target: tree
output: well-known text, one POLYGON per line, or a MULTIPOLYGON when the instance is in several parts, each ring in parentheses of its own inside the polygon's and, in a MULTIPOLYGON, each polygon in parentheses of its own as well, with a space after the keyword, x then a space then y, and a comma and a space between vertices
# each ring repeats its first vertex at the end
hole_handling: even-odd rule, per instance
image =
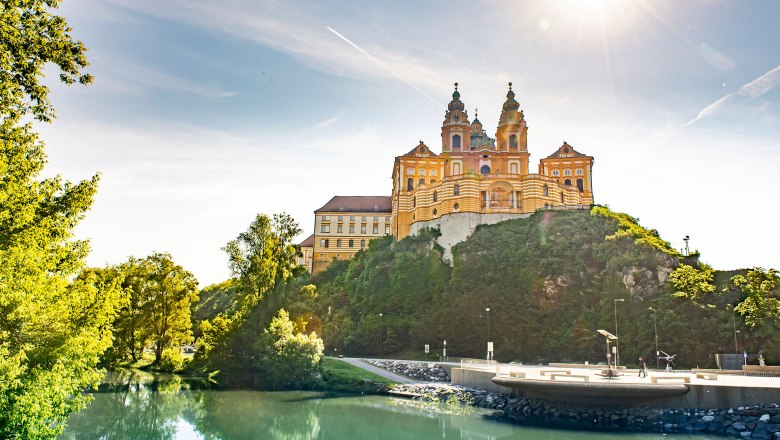
POLYGON ((228 254, 231 273, 239 282, 240 287, 243 292, 250 295, 253 302, 262 299, 264 293, 272 289, 277 283, 285 281, 291 277, 296 263, 295 258, 300 251, 298 246, 292 241, 301 231, 292 217, 287 214, 274 214, 273 219, 263 214, 258 214, 247 230, 239 235, 236 239, 229 242, 223 249, 228 254))
POLYGON ((773 269, 766 270, 760 267, 749 270, 746 275, 736 275, 731 278, 732 283, 748 296, 736 306, 734 310, 742 315, 749 326, 754 327, 762 323, 766 320, 775 320, 780 318, 780 300, 773 296, 776 292, 773 291, 780 285, 780 277, 777 270, 773 269))
POLYGON ((324 350, 324 346, 322 340, 318 338, 316 333, 312 332, 308 335, 295 331, 294 323, 290 320, 289 315, 284 309, 280 309, 276 317, 272 319, 262 338, 257 341, 256 350, 259 352, 257 370, 266 371, 266 376, 274 388, 300 388, 310 384, 316 380, 315 374, 324 350))
POLYGON ((40 181, 36 180, 44 165, 43 145, 27 125, 19 127, 6 119, 0 123, 0 273, 0 438, 54 438, 59 434, 69 415, 85 406, 89 398, 78 393, 88 386, 95 385, 101 376, 97 366, 98 358, 111 344, 110 326, 118 300, 118 290, 97 271, 86 271, 76 278, 88 250, 87 242, 73 240, 73 229, 90 206, 97 186, 97 177, 75 184, 64 182, 59 177, 40 181))
POLYGON ((712 268, 706 265, 702 264, 699 269, 689 265, 681 264, 675 271, 670 274, 669 280, 675 290, 673 294, 675 297, 687 299, 697 303, 707 295, 714 292, 716 289, 713 283, 714 275, 712 268))
POLYGON ((159 364, 165 349, 174 347, 191 339, 191 305, 197 301, 197 281, 193 275, 182 267, 174 263, 169 253, 155 253, 145 259, 129 258, 127 262, 113 268, 113 272, 119 281, 125 300, 114 324, 118 341, 112 349, 117 359, 125 359, 129 356, 133 362, 138 360, 144 348, 151 344, 155 350, 155 364, 159 364))
POLYGON ((54 14, 53 10, 57 8, 60 0, 5 0, 0 7, 0 77, 0 107, 3 119, 17 120, 26 114, 30 114, 40 121, 50 121, 54 115, 54 110, 48 99, 49 89, 40 82, 44 67, 51 62, 60 68, 60 80, 67 84, 79 83, 88 85, 92 80, 92 75, 80 73, 88 65, 85 54, 86 49, 82 41, 74 41, 70 34, 71 30, 64 18, 54 14))

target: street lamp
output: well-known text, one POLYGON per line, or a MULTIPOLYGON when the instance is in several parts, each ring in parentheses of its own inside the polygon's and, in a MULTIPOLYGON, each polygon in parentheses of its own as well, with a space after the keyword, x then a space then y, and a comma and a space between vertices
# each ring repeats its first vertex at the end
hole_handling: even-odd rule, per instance
POLYGON ((379 349, 380 357, 382 357, 382 320, 383 314, 379 312, 379 349))
POLYGON ((617 302, 624 302, 624 299, 614 299, 613 301, 614 307, 615 329, 616 343, 615 341, 616 351, 616 355, 615 364, 616 368, 620 366, 619 344, 619 340, 616 338, 620 335, 618 333, 617 310, 616 306, 617 302))
POLYGON ((486 358, 489 362, 490 358, 490 325, 489 316, 490 308, 488 307, 484 310, 486 310, 487 322, 487 356, 486 358))
POLYGON ((445 339, 443 342, 443 362, 446 362, 446 355, 447 357, 446 351, 446 347, 447 343, 445 339))
POLYGON ((690 238, 687 234, 683 239, 685 243, 685 256, 689 256, 690 255, 689 250, 689 242, 690 238))
POLYGON ((653 313, 654 326, 655 338, 656 353, 657 369, 660 369, 660 362, 659 358, 660 354, 658 343, 657 321, 656 320, 656 309, 652 307, 648 307, 653 313))

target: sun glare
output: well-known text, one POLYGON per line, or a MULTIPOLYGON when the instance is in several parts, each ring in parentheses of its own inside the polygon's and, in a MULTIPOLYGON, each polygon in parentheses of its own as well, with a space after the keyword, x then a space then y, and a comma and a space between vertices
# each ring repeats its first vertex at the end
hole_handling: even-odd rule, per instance
POLYGON ((637 0, 556 0, 554 16, 545 19, 550 22, 549 26, 560 26, 581 31, 596 31, 603 35, 620 33, 630 28, 637 9, 637 0))

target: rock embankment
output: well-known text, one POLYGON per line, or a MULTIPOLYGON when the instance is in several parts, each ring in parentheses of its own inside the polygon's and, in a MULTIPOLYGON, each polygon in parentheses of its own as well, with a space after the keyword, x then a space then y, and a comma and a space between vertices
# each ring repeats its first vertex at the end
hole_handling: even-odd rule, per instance
POLYGON ((588 407, 511 395, 443 384, 394 385, 389 392, 407 396, 411 395, 419 400, 448 403, 460 403, 497 411, 498 416, 525 423, 611 431, 660 432, 666 433, 675 432, 704 433, 754 439, 780 439, 780 405, 776 404, 720 410, 694 409, 671 409, 640 407, 588 407))
POLYGON ((423 381, 449 382, 450 378, 445 370, 439 364, 422 362, 394 361, 372 360, 366 359, 364 361, 372 365, 385 369, 394 373, 403 375, 423 381))

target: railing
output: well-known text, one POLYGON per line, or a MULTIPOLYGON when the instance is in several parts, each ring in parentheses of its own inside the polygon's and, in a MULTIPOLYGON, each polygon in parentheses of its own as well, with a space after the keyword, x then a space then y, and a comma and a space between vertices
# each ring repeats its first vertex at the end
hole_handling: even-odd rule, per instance
POLYGON ((498 364, 498 362, 494 360, 481 359, 461 358, 461 368, 478 369, 491 370, 495 369, 498 364))

